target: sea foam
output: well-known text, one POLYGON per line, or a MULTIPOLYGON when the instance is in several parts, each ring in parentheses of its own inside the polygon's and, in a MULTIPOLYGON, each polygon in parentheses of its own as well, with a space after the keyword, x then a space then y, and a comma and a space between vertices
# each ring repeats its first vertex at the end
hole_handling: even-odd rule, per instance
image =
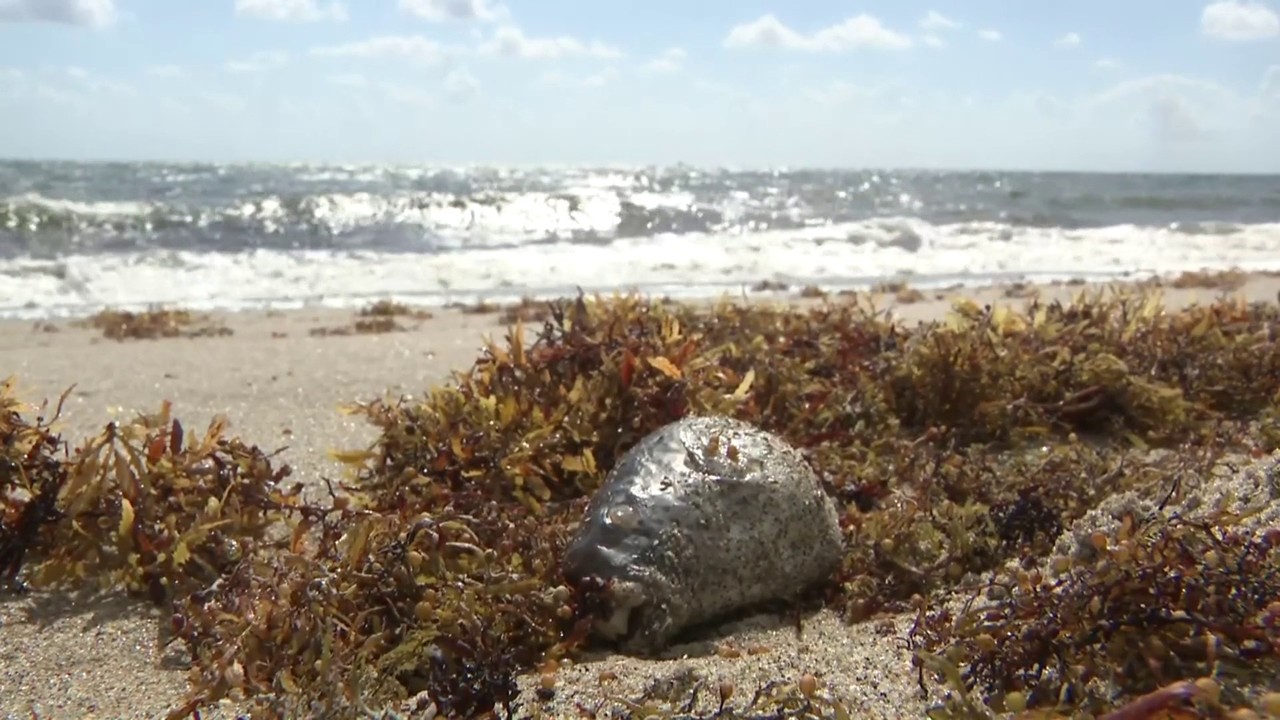
POLYGON ((1241 225, 1219 224, 1207 229, 1124 225, 1085 229, 1039 228, 988 222, 933 224, 915 217, 889 217, 778 230, 659 234, 648 236, 493 244, 459 243, 425 252, 342 249, 293 249, 261 248, 221 252, 158 249, 92 254, 67 253, 55 258, 20 256, 0 260, 0 316, 28 318, 87 314, 105 307, 140 308, 155 304, 229 310, 310 306, 350 307, 386 296, 424 305, 565 295, 578 292, 629 290, 688 298, 737 292, 764 279, 833 290, 865 288, 889 278, 902 278, 923 289, 961 283, 972 286, 1007 281, 1101 280, 1142 277, 1205 269, 1280 270, 1280 223, 1241 225))

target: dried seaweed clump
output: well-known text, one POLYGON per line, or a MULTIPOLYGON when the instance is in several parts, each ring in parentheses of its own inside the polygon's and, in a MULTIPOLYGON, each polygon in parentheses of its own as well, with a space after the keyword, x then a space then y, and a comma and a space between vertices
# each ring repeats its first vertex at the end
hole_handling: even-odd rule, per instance
POLYGON ((358 316, 349 325, 313 328, 309 330, 309 335, 316 337, 362 335, 379 334, 394 332, 404 332, 409 329, 397 321, 395 316, 389 315, 358 316))
POLYGON ((516 694, 515 673, 532 665, 562 638, 569 615, 566 591, 550 589, 556 548, 564 542, 530 516, 514 518, 497 507, 468 516, 446 508, 436 512, 371 513, 340 502, 341 509, 316 520, 314 535, 300 525, 288 552, 254 554, 209 588, 180 603, 178 636, 189 646, 194 660, 192 698, 174 717, 224 697, 247 698, 270 716, 358 717, 357 709, 367 704, 379 706, 426 691, 446 717, 471 717, 510 703, 516 694))
POLYGON ((234 331, 222 324, 184 309, 153 308, 142 312, 121 311, 107 308, 77 324, 101 330, 104 337, 118 341, 182 337, 188 338, 231 335, 234 331))
POLYGON ((500 315, 500 321, 505 325, 513 325, 518 322, 529 323, 540 323, 550 319, 552 311, 551 303, 525 296, 518 301, 510 304, 503 308, 500 315))
POLYGON ((309 335, 318 337, 379 334, 393 332, 404 332, 410 329, 399 322, 398 318, 409 318, 414 320, 423 321, 431 319, 434 315, 426 310, 412 308, 405 304, 384 299, 376 301, 360 309, 350 324, 342 326, 312 328, 309 335))
POLYGON ((498 316, 498 321, 505 325, 512 325, 518 322, 531 323, 543 322, 551 316, 551 303, 533 298, 525 295, 518 301, 506 305, 487 300, 479 300, 472 304, 460 303, 451 303, 445 307, 457 310, 463 314, 476 315, 494 314, 498 316))
POLYGON ((382 299, 374 302, 360 309, 358 315, 362 317, 392 317, 403 316, 423 320, 432 318, 433 314, 426 310, 413 308, 406 304, 386 299, 382 299))
POLYGON ((0 578, 10 585, 21 587, 19 573, 28 554, 36 547, 39 536, 46 525, 62 519, 57 504, 57 496, 66 478, 66 469, 59 455, 63 450, 61 439, 49 428, 58 416, 48 420, 39 416, 33 424, 22 417, 22 412, 36 409, 19 401, 14 392, 14 380, 11 376, 0 383, 0 578))
POLYGON ((926 299, 924 292, 904 281, 899 280, 880 283, 871 288, 872 293, 888 295, 893 297, 895 301, 901 304, 910 304, 922 301, 926 299))
MULTIPOLYGON (((1095 553, 1088 559, 1058 558, 1055 577, 1019 570, 1000 573, 988 589, 986 599, 976 599, 959 611, 922 612, 910 635, 932 669, 963 666, 965 671, 947 670, 961 697, 976 689, 998 710, 1018 711, 1030 707, 1046 711, 1098 713, 1115 707, 1117 699, 1153 694, 1177 682, 1212 677, 1214 717, 1223 716, 1223 707, 1253 705, 1258 689, 1273 686, 1280 668, 1280 528, 1252 529, 1236 526, 1239 518, 1225 514, 1199 522, 1175 517, 1145 524, 1130 513, 1114 532, 1094 534, 1095 553)), ((975 717, 983 714, 959 702, 939 711, 938 717, 975 717)), ((1167 691, 1162 701, 1173 705, 1189 699, 1167 691)))
MULTIPOLYGON (((2 544, 3 565, 10 578, 18 575, 36 587, 81 589, 86 582, 148 595, 157 603, 206 586, 234 566, 299 504, 300 485, 286 491, 278 486, 290 471, 287 466, 275 470, 264 452, 224 437, 225 419, 215 419, 203 437, 187 437, 166 402, 160 412, 124 424, 110 423, 101 434, 73 452, 38 419, 36 425, 24 425, 12 409, 3 429, 9 463, 19 471, 4 474, 2 544)), ((9 384, 5 384, 6 405, 10 404, 9 384)))
POLYGON ((1181 289, 1214 289, 1222 291, 1233 291, 1242 288, 1248 280, 1248 276, 1244 271, 1237 269, 1218 271, 1185 271, 1168 281, 1171 287, 1181 289))

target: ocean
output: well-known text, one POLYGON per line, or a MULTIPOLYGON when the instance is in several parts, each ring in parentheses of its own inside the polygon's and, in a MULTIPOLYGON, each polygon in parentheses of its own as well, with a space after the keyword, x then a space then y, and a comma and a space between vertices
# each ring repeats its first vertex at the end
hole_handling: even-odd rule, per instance
POLYGON ((835 289, 863 288, 894 278, 921 287, 1025 281, 1122 279, 1205 269, 1280 270, 1280 176, 1174 175, 856 170, 735 170, 681 166, 654 168, 461 168, 330 165, 251 165, 0 161, 0 317, 29 318, 84 315, 105 307, 135 309, 155 305, 232 309, 357 306, 382 297, 429 305, 620 290, 687 297, 740 293, 762 280, 835 289))

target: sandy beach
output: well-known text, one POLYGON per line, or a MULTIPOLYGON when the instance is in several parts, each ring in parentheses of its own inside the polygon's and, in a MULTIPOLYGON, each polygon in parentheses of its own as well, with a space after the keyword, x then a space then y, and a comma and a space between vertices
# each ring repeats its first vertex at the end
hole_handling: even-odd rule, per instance
MULTIPOLYGON (((487 333, 500 341, 506 330, 495 315, 439 310, 429 319, 404 319, 405 331, 363 335, 314 335, 313 329, 349 325, 354 313, 336 309, 215 315, 214 319, 232 330, 229 336, 116 342, 63 319, 42 325, 26 321, 0 321, 0 376, 15 375, 21 397, 31 402, 52 401, 73 384, 59 430, 75 443, 98 432, 109 420, 156 409, 166 398, 188 429, 203 428, 216 413, 230 417, 232 434, 266 449, 284 447, 279 460, 294 467, 293 477, 314 485, 341 472, 327 450, 363 447, 375 437, 373 427, 337 411, 342 404, 387 395, 416 395, 472 363, 487 333)), ((24 597, 0 596, 0 718, 88 718, 157 718, 178 702, 187 684, 179 650, 158 648, 158 615, 144 603, 117 597, 78 606, 63 595, 36 592, 24 597)), ((901 636, 907 628, 902 618, 887 618, 849 627, 825 611, 807 618, 800 638, 792 628, 765 617, 726 628, 724 641, 744 649, 739 658, 721 657, 704 646, 678 648, 673 659, 650 662, 604 655, 560 669, 556 703, 545 708, 550 715, 572 713, 576 701, 590 708, 603 697, 631 697, 655 680, 685 677, 691 669, 710 683, 702 704, 713 709, 716 684, 729 679, 743 692, 770 680, 811 673, 850 701, 855 718, 922 717, 925 706, 901 636)), ((923 299, 878 295, 879 304, 909 322, 943 317, 957 295, 985 303, 1021 303, 1032 290, 1045 299, 1067 299, 1083 287, 1060 285, 1012 290, 1005 288, 925 292, 923 299)), ((1255 274, 1233 293, 1250 300, 1276 302, 1280 278, 1255 274)), ((1214 299, 1219 289, 1166 288, 1165 303, 1171 307, 1214 299)), ((808 303, 793 293, 749 294, 750 300, 775 299, 808 303)), ((526 711, 540 706, 532 695, 533 679, 524 679, 526 711)), ((230 717, 230 708, 203 717, 230 717)))

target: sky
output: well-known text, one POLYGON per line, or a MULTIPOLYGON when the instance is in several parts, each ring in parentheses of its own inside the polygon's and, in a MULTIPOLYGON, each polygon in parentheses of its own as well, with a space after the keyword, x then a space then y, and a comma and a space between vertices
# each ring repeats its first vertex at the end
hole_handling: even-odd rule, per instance
POLYGON ((649 0, 645 2, 552 0, 0 0, 0 157, 49 159, 547 165, 684 163, 736 167, 893 167, 1225 172, 1280 172, 1280 10, 1259 0, 843 0, 649 0))

